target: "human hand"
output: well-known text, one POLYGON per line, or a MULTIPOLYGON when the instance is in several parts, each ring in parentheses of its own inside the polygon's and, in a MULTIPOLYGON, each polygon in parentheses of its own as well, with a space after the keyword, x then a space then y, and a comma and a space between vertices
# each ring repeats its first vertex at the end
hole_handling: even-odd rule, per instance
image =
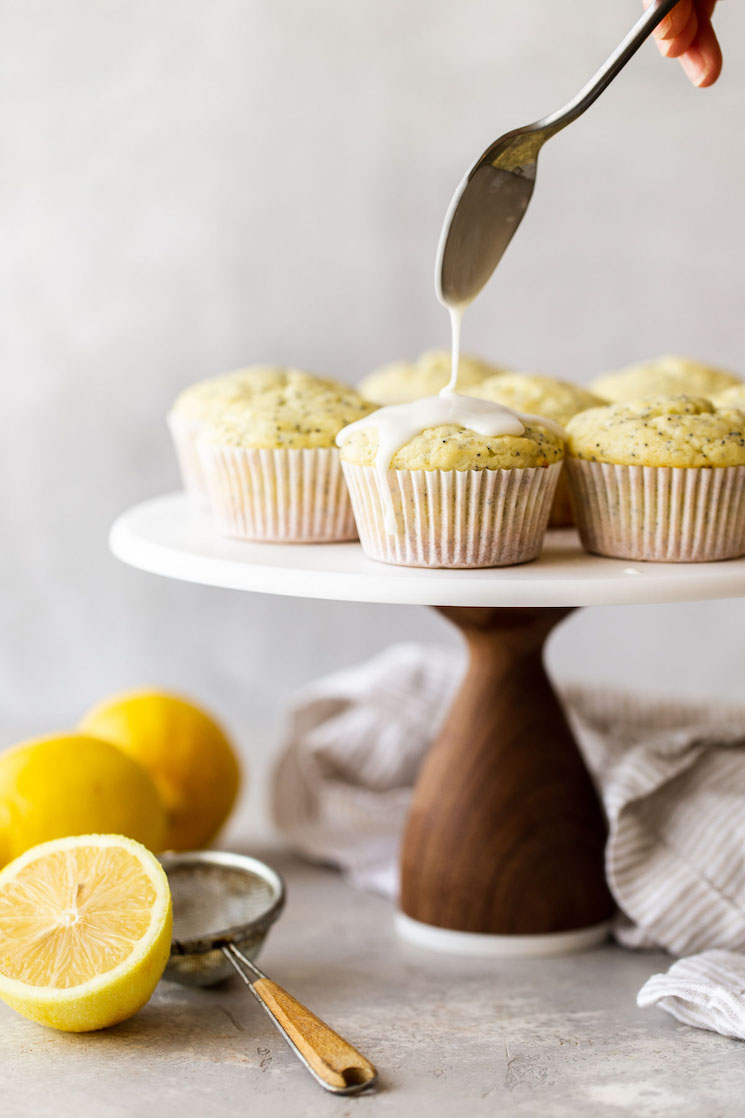
MULTIPOLYGON (((712 25, 711 19, 717 0, 681 0, 661 22, 653 33, 659 50, 664 57, 678 58, 687 76, 696 87, 703 88, 711 85, 718 79, 722 65, 721 49, 712 25)), ((644 6, 648 8, 654 0, 644 0, 644 6)))

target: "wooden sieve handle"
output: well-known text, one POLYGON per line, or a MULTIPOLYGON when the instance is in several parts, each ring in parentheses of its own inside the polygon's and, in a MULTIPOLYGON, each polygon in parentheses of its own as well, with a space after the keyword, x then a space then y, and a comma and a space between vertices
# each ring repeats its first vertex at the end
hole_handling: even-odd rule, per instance
POLYGON ((313 1074, 326 1089, 338 1094, 353 1094, 373 1084, 378 1076, 375 1067, 351 1045, 271 979, 262 977, 251 984, 252 991, 276 1025, 313 1074))

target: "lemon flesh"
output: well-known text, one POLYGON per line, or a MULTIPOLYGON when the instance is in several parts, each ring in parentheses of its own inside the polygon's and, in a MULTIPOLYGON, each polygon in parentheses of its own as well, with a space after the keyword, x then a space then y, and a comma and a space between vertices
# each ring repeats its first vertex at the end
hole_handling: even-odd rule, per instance
POLYGON ((165 967, 171 946, 172 910, 168 880, 159 862, 144 846, 122 836, 87 835, 51 841, 27 851, 0 872, 0 998, 27 1018, 56 1029, 78 1032, 100 1029, 127 1019, 148 1001, 165 967))
POLYGON ((145 770, 109 742, 78 733, 30 740, 0 754, 0 867, 40 843, 67 836, 94 833, 122 833, 157 852, 164 848, 166 826, 165 811, 153 780, 145 770))
POLYGON ((204 710, 178 696, 156 691, 136 691, 113 696, 101 702, 84 717, 80 726, 84 732, 109 741, 146 769, 154 781, 166 810, 167 822, 166 848, 180 851, 200 848, 212 841, 226 820, 235 802, 240 782, 240 771, 235 752, 223 730, 204 710))

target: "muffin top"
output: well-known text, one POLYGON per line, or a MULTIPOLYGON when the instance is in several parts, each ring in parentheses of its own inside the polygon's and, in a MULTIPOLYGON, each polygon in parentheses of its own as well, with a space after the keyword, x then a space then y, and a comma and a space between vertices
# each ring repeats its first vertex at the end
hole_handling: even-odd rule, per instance
MULTIPOLYGON (((451 354, 443 349, 424 352, 415 362, 398 361, 384 366, 365 377, 357 387, 364 398, 377 404, 386 405, 404 403, 436 394, 448 384, 451 373, 451 354)), ((459 391, 463 392, 500 372, 499 367, 473 357, 462 355, 459 361, 458 384, 459 391)))
POLYGON ((567 452, 570 456, 587 460, 618 464, 666 467, 703 467, 745 465, 745 412, 734 409, 717 409, 709 400, 685 396, 660 397, 589 409, 575 416, 567 425, 567 452))
POLYGON ((234 402, 252 397, 277 387, 283 383, 286 377, 296 371, 274 366, 253 366, 236 370, 198 382, 184 389, 177 397, 172 408, 172 414, 195 421, 211 421, 219 418, 228 406, 234 402))
POLYGON ((469 394, 540 416, 545 416, 564 426, 578 412, 606 403, 606 401, 573 383, 541 375, 506 372, 489 378, 470 390, 469 394))
POLYGON ((723 410, 733 408, 745 410, 745 383, 740 383, 731 386, 711 397, 712 401, 718 409, 723 410))
POLYGON ((590 385, 591 390, 604 399, 613 402, 622 402, 664 395, 676 396, 686 394, 695 397, 710 397, 732 385, 741 383, 740 378, 730 373, 715 369, 696 361, 676 356, 666 356, 641 363, 597 377, 590 385))
MULTIPOLYGON (((561 434, 512 412, 506 425, 521 433, 515 434, 484 435, 458 422, 444 422, 426 427, 385 456, 387 465, 394 469, 421 470, 471 470, 543 467, 561 460, 565 454, 561 434)), ((380 448, 379 431, 372 418, 368 421, 342 434, 341 455, 343 460, 359 466, 381 466, 378 457, 380 448)), ((384 420, 389 409, 383 408, 380 413, 384 420)), ((485 410, 486 425, 491 420, 485 410)), ((495 414, 497 427, 501 418, 495 414)), ((414 404, 397 406, 407 408, 414 404)))
POLYGON ((374 405, 362 399, 354 389, 329 379, 324 379, 296 369, 274 369, 271 376, 252 384, 252 390, 226 404, 216 418, 205 421, 200 434, 200 440, 223 445, 259 448, 333 448, 337 433, 343 427, 375 410, 374 405))

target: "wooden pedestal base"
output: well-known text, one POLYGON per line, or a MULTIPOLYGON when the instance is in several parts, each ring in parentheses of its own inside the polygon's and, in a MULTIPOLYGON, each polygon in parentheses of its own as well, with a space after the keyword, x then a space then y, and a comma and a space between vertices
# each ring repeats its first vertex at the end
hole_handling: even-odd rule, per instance
POLYGON ((415 791, 403 844, 401 908, 410 920, 442 929, 498 936, 540 936, 595 928, 610 919, 614 906, 604 878, 605 823, 599 801, 562 710, 543 668, 543 645, 552 628, 570 611, 561 609, 446 608, 441 611, 460 628, 469 646, 469 668, 444 726, 423 765, 415 791))

